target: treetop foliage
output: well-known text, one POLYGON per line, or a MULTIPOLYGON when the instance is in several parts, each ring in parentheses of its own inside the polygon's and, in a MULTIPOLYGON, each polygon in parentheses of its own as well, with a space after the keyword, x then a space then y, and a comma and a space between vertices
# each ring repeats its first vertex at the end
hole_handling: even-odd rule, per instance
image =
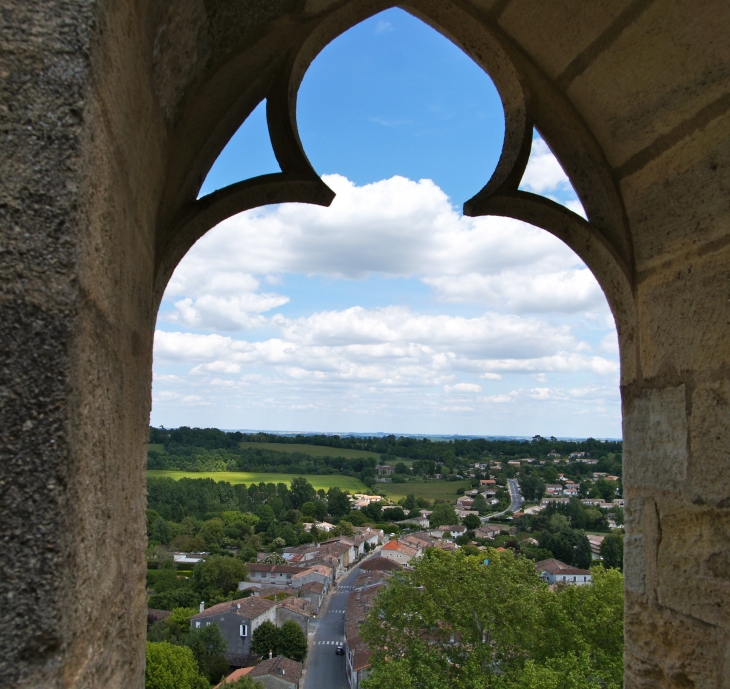
POLYGON ((623 600, 622 575, 616 570, 593 569, 593 585, 550 588, 539 579, 532 562, 509 551, 489 549, 475 556, 432 549, 409 571, 398 571, 378 596, 375 607, 360 630, 373 651, 371 676, 362 685, 368 689, 410 688, 415 689, 517 689, 523 687, 599 687, 617 689, 621 686, 623 643, 623 600))

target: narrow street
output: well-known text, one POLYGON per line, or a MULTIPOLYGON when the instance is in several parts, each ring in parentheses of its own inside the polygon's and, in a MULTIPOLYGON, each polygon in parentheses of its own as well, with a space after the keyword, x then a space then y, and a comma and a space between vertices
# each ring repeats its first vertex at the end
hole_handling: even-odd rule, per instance
POLYGON ((482 518, 482 521, 489 518, 502 516, 508 511, 515 512, 519 511, 524 501, 519 490, 519 482, 515 479, 507 479, 507 485, 510 495, 510 499, 511 501, 509 506, 506 510, 488 515, 488 517, 482 518))
POLYGON ((354 581, 360 573, 359 567, 355 567, 340 581, 338 587, 334 588, 320 614, 311 624, 309 639, 309 659, 303 689, 345 689, 349 687, 346 674, 346 655, 336 655, 335 650, 338 644, 344 645, 344 618, 348 595, 352 592, 354 581))

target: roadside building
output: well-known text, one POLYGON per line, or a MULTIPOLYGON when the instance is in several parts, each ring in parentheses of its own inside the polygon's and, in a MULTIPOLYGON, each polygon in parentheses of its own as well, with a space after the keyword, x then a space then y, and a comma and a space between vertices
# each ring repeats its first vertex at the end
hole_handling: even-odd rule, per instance
POLYGON ((592 555, 593 560, 601 560, 601 554, 600 552, 602 543, 606 536, 599 535, 595 535, 589 534, 587 538, 590 544, 592 555))
POLYGON ((290 584, 294 575, 302 572, 303 568, 299 566, 289 565, 274 565, 262 563, 248 563, 247 568, 249 572, 249 577, 251 582, 279 585, 285 586, 290 584))
POLYGON ((324 585, 316 581, 312 581, 302 585, 299 591, 300 598, 307 599, 310 603, 313 614, 318 614, 322 603, 326 594, 324 585))
POLYGON ((418 549, 400 542, 397 538, 388 542, 381 550, 381 557, 392 560, 400 564, 406 564, 414 557, 421 554, 418 549))
POLYGON ((276 605, 274 601, 258 597, 251 597, 227 602, 221 603, 202 610, 190 619, 191 628, 197 629, 214 624, 218 627, 227 645, 228 653, 246 656, 251 655, 251 638, 255 629, 265 621, 269 621, 276 624, 276 605))
POLYGON ((475 530, 475 537, 482 539, 493 539, 501 534, 502 530, 502 527, 498 525, 485 524, 479 528, 475 530))
POLYGON ((280 627, 287 621, 291 620, 297 623, 306 636, 309 632, 309 627, 312 610, 311 604, 309 600, 305 598, 288 597, 276 606, 276 624, 280 627))
POLYGON ((323 595, 327 595, 328 590, 333 582, 333 573, 332 568, 322 565, 313 565, 292 576, 291 586, 296 589, 301 589, 306 584, 314 582, 321 584, 323 587, 323 595))
POLYGON ((258 682, 262 683, 266 689, 300 689, 300 683, 303 664, 282 656, 277 657, 264 660, 254 667, 248 674, 248 676, 258 682))
POLYGON ((403 567, 396 560, 379 556, 367 560, 361 564, 359 568, 364 571, 392 571, 399 570, 403 567))
POLYGON ((432 530, 428 533, 435 538, 456 538, 466 533, 467 529, 464 525, 448 525, 446 526, 442 526, 432 530))
POLYGON ((569 503, 570 499, 569 497, 561 496, 559 497, 544 497, 541 501, 541 505, 545 507, 551 504, 569 503))
POLYGON ((376 584, 351 592, 348 597, 345 614, 346 675, 351 689, 358 689, 362 681, 368 677, 371 653, 367 645, 360 636, 360 626, 365 620, 374 603, 374 599, 383 584, 376 584))

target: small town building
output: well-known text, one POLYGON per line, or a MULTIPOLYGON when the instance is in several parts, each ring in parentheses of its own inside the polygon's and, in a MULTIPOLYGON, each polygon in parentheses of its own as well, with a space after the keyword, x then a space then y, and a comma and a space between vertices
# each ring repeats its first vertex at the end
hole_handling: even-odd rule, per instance
POLYGON ((385 544, 381 550, 381 555, 383 558, 392 560, 397 563, 402 564, 406 564, 414 557, 420 554, 418 550, 413 547, 401 542, 397 539, 395 539, 385 544))
POLYGON ((299 566, 291 565, 274 565, 256 562, 258 563, 248 563, 247 566, 251 582, 279 585, 285 586, 290 584, 294 575, 302 572, 303 568, 299 566))
POLYGON ((306 636, 309 632, 309 626, 312 610, 310 601, 305 598, 289 597, 276 605, 276 624, 280 627, 287 621, 292 620, 298 624, 306 636))
POLYGON ((572 567, 554 558, 551 558, 546 560, 536 563, 535 567, 537 572, 541 579, 551 585, 561 583, 579 585, 591 584, 591 571, 572 567))
POLYGON ((197 614, 191 617, 190 622, 191 628, 197 629, 214 624, 218 627, 227 645, 228 653, 247 656, 251 654, 251 638, 255 629, 265 621, 269 621, 276 624, 276 605, 274 601, 259 597, 250 597, 213 605, 207 609, 203 609, 197 614))
POLYGON ((265 659, 257 665, 248 673, 248 677, 264 685, 265 689, 299 689, 303 664, 280 655, 275 658, 265 659))

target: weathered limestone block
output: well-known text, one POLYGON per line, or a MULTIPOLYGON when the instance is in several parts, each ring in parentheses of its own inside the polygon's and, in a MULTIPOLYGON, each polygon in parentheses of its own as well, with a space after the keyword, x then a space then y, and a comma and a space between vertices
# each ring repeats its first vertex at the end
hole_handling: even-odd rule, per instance
POLYGON ((638 487, 676 492, 680 491, 686 477, 688 455, 687 438, 686 394, 684 384, 668 389, 644 389, 638 397, 629 402, 625 410, 624 430, 626 434, 624 483, 629 491, 638 487))

